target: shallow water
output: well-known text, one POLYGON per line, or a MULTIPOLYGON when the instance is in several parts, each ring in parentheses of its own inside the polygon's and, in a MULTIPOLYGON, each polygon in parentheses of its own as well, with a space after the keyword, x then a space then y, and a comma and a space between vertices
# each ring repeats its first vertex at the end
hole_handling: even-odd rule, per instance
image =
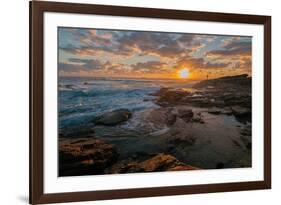
POLYGON ((236 120, 234 116, 222 115, 224 114, 216 115, 210 114, 203 111, 202 113, 205 123, 203 124, 198 123, 194 123, 190 124, 185 127, 187 133, 194 137, 195 143, 191 146, 179 146, 175 148, 172 152, 178 159, 184 162, 189 163, 195 166, 205 168, 215 168, 219 164, 223 164, 224 168, 232 168, 241 166, 240 160, 244 160, 245 156, 250 160, 243 166, 250 166, 251 162, 250 161, 251 152, 247 149, 241 139, 240 134, 241 129, 244 125, 240 123, 236 120))
POLYGON ((240 136, 241 136, 240 131, 244 125, 237 121, 234 116, 230 116, 222 114, 218 115, 209 114, 206 109, 190 107, 195 112, 201 112, 205 124, 197 123, 185 123, 179 120, 170 128, 164 125, 152 126, 144 118, 143 121, 136 121, 134 117, 123 125, 111 127, 100 126, 96 127, 96 136, 116 145, 120 156, 120 160, 128 158, 137 153, 155 154, 160 153, 166 153, 174 156, 181 161, 187 164, 204 169, 212 169, 217 168, 218 164, 223 164, 223 168, 247 167, 251 166, 251 151, 247 149, 240 136), (193 137, 196 143, 190 144, 184 142, 180 142, 176 144, 171 144, 170 142, 174 137, 172 133, 183 129, 182 135, 188 135, 193 137))

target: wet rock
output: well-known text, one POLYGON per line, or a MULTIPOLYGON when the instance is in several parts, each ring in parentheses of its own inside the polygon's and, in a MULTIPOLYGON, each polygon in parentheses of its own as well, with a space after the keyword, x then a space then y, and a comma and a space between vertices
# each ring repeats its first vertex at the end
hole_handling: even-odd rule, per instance
POLYGON ((191 120, 191 122, 196 123, 201 123, 201 124, 205 123, 203 119, 203 114, 202 116, 201 112, 197 113, 196 113, 191 120))
POLYGON ((251 109, 245 107, 237 106, 233 106, 231 107, 232 113, 236 118, 239 121, 244 123, 251 122, 251 109))
POLYGON ((183 102, 183 98, 184 99, 191 95, 191 93, 185 90, 180 89, 162 88, 161 87, 160 91, 159 91, 152 95, 157 96, 158 96, 158 100, 157 98, 156 103, 157 104, 161 106, 166 106, 171 105, 180 104, 183 102))
POLYGON ((190 122, 193 117, 194 114, 192 110, 190 109, 179 109, 178 112, 178 117, 179 117, 184 120, 184 121, 188 123, 189 122, 190 122))
POLYGON ((247 149, 251 150, 252 148, 252 143, 250 142, 246 145, 247 149))
POLYGON ((189 146, 194 145, 196 141, 196 138, 194 136, 190 135, 179 135, 177 136, 171 137, 171 139, 169 139, 169 143, 174 144, 174 146, 180 146, 178 145, 189 146))
POLYGON ((232 106, 231 109, 233 114, 237 116, 246 116, 251 114, 251 110, 247 108, 239 106, 232 106))
POLYGON ((252 149, 252 137, 251 124, 246 124, 248 125, 244 125, 241 129, 240 134, 241 134, 240 138, 242 142, 243 142, 246 148, 250 150, 252 149))
POLYGON ((171 126, 176 122, 177 116, 176 114, 170 113, 169 115, 168 113, 167 120, 166 124, 169 126, 171 126))
POLYGON ((177 160, 177 159, 170 155, 160 154, 159 154, 154 157, 145 161, 140 163, 140 168, 141 166, 144 170, 149 172, 154 171, 163 171, 167 170, 172 167, 173 167, 174 164, 178 163, 177 160))
POLYGON ((162 87, 158 92, 150 94, 153 96, 159 96, 163 95, 170 89, 172 89, 167 87, 162 87))
POLYGON ((179 102, 183 96, 181 92, 173 91, 167 91, 165 94, 161 95, 160 96, 157 102, 162 102, 164 101, 170 103, 170 104, 173 103, 173 104, 179 102))
POLYGON ((111 112, 108 112, 98 117, 94 120, 94 123, 97 125, 102 125, 113 126, 126 121, 129 120, 132 115, 132 113, 127 109, 119 109, 111 112))
POLYGON ((176 166, 172 168, 168 169, 168 171, 177 171, 192 170, 199 170, 199 168, 189 165, 180 165, 176 166))
POLYGON ((147 121, 153 124, 157 127, 160 127, 164 125, 171 126, 174 124, 177 118, 177 115, 174 113, 172 108, 168 108, 165 107, 161 108, 155 109, 150 112, 148 116, 146 116, 146 121, 147 121))
POLYGON ((136 161, 119 163, 112 167, 112 170, 109 172, 116 173, 127 173, 146 172, 167 171, 171 171, 190 170, 198 170, 199 168, 194 167, 181 162, 178 160, 173 156, 168 154, 160 153, 153 157, 146 160, 140 162, 136 161))
POLYGON ((105 142, 94 137, 89 137, 87 138, 70 139, 62 138, 59 141, 59 175, 62 176, 90 175, 93 174, 102 174, 104 169, 109 166, 113 164, 118 158, 118 154, 114 145, 105 142))
POLYGON ((232 115, 232 110, 230 108, 226 108, 222 110, 221 113, 222 114, 228 115, 232 115))
POLYGON ((221 110, 214 108, 213 109, 209 109, 208 112, 208 113, 216 115, 221 114, 221 110))
POLYGON ((252 135, 252 131, 251 124, 248 124, 246 125, 242 128, 240 132, 242 134, 240 135, 247 136, 251 136, 252 135))
POLYGON ((231 140, 235 146, 239 147, 243 147, 239 141, 234 139, 231 139, 231 140))

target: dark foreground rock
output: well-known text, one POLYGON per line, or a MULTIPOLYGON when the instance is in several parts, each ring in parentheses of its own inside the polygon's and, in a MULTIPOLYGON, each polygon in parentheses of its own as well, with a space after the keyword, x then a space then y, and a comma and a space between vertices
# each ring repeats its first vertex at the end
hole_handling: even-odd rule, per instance
POLYGON ((231 108, 232 112, 235 116, 242 117, 247 117, 251 116, 251 110, 248 108, 243 107, 239 106, 234 106, 232 107, 231 108))
POLYGON ((106 143, 105 141, 100 140, 93 137, 83 138, 71 139, 61 138, 59 141, 59 176, 74 176, 83 175, 102 174, 105 168, 113 164, 118 159, 118 154, 114 145, 106 143))
POLYGON ((127 109, 119 109, 111 112, 106 113, 98 117, 94 120, 94 123, 97 125, 102 125, 113 126, 126 121, 129 120, 132 115, 132 113, 127 109))
POLYGON ((110 170, 107 170, 107 172, 112 173, 126 173, 147 172, 166 171, 170 171, 191 170, 197 170, 198 168, 191 166, 181 162, 174 157, 174 156, 167 154, 159 153, 153 157, 146 160, 140 162, 136 161, 129 161, 131 162, 126 161, 119 163, 115 164, 110 170))
POLYGON ((194 115, 193 111, 190 109, 179 109, 178 112, 178 116, 186 122, 188 122, 186 123, 190 122, 194 115))

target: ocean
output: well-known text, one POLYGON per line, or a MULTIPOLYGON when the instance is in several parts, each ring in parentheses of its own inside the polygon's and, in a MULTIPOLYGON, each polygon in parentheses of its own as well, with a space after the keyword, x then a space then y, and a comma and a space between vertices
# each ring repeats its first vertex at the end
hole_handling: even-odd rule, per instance
POLYGON ((194 83, 189 81, 176 80, 134 79, 106 78, 99 78, 91 77, 93 78, 79 77, 59 77, 58 94, 59 125, 59 128, 64 128, 70 126, 80 125, 85 124, 93 120, 95 117, 107 112, 122 108, 126 108, 133 112, 158 107, 153 101, 155 97, 150 94, 157 92, 162 87, 185 88, 189 87, 194 83))

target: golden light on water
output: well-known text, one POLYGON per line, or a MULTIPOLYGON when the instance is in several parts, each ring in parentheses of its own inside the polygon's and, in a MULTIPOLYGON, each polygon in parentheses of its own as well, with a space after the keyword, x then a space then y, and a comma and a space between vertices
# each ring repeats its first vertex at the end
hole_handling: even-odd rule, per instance
POLYGON ((180 72, 178 73, 180 78, 188 78, 189 76, 189 70, 185 68, 178 71, 180 72))

